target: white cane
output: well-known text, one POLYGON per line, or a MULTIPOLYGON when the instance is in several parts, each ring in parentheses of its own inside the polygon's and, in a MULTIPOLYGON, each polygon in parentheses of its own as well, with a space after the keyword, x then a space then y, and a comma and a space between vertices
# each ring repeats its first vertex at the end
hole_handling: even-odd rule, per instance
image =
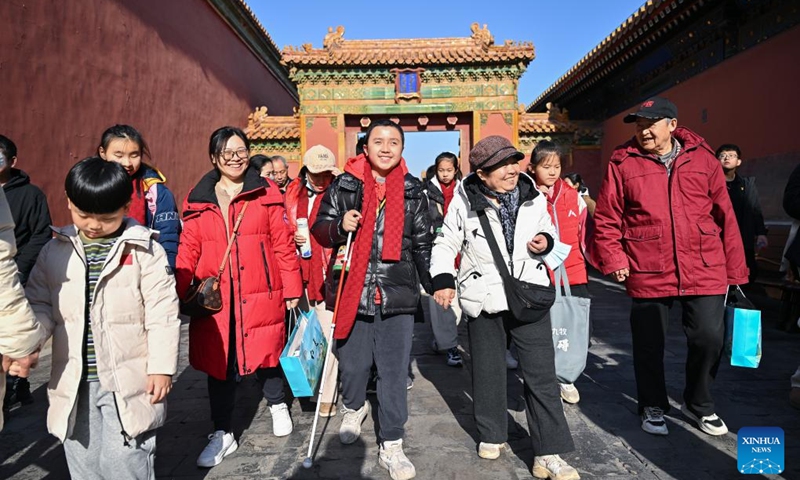
POLYGON ((352 237, 352 231, 348 233, 341 273, 336 295, 333 315, 330 330, 328 337, 328 346, 325 357, 323 367, 322 376, 320 383, 311 434, 309 444, 307 456, 302 463, 304 468, 311 468, 313 464, 312 456, 314 443, 319 416, 319 410, 321 405, 322 395, 329 366, 328 362, 333 346, 333 336, 340 303, 340 299, 343 288, 346 270, 349 266, 350 258, 350 249, 352 237))

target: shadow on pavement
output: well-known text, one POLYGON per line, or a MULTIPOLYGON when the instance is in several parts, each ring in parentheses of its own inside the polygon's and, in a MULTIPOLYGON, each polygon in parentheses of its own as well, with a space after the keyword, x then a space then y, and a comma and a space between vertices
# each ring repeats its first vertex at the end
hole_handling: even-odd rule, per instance
MULTIPOLYGON (((679 303, 671 312, 664 359, 667 388, 672 409, 666 416, 670 434, 662 437, 648 434, 641 430, 636 399, 636 384, 634 376, 629 321, 630 300, 624 292, 603 283, 592 281, 589 288, 593 298, 592 313, 594 346, 590 349, 584 376, 576 383, 582 398, 578 405, 565 407, 578 409, 590 428, 597 427, 619 439, 641 464, 625 466, 640 473, 648 471, 662 479, 665 472, 670 478, 681 480, 729 478, 760 478, 737 473, 737 444, 736 431, 743 426, 783 426, 786 436, 786 445, 795 445, 794 449, 786 448, 786 461, 790 464, 799 457, 798 413, 788 406, 788 380, 797 363, 797 338, 789 339, 785 333, 775 331, 769 318, 764 320, 764 356, 759 369, 733 368, 723 359, 713 389, 718 414, 725 420, 730 430, 726 436, 712 437, 702 432, 680 413, 685 374, 686 342, 681 325, 679 303)), ((799 465, 790 466, 782 478, 794 478, 799 465)), ((581 432, 573 427, 577 447, 581 450, 581 432)), ((598 462, 604 460, 596 454, 598 462)), ((764 478, 781 478, 773 475, 764 478)))

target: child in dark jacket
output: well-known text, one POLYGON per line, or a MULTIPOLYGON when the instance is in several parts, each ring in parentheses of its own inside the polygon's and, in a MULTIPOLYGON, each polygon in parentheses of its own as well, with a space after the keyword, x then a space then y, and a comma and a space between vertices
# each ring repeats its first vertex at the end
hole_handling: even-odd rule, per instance
POLYGON ((165 185, 166 179, 160 171, 142 161, 143 156, 151 157, 148 147, 140 133, 133 127, 126 125, 116 125, 104 131, 98 149, 98 155, 105 160, 120 163, 128 173, 132 180, 134 189, 128 216, 136 220, 142 225, 159 232, 158 242, 166 251, 170 266, 174 269, 181 229, 181 224, 173 194, 165 185))
MULTIPOLYGON (((433 229, 436 234, 440 232, 449 206, 460 183, 461 175, 458 158, 453 152, 442 152, 436 158, 431 174, 427 179, 424 186, 429 205, 429 210, 433 229)), ((423 312, 430 323, 434 335, 433 348, 437 352, 441 350, 447 351, 447 365, 457 367, 463 366, 463 361, 458 346, 458 325, 461 319, 461 310, 457 301, 453 301, 452 308, 444 309, 435 302, 432 296, 424 294, 421 300, 423 312)))
MULTIPOLYGON (((24 286, 42 248, 52 237, 50 215, 45 194, 36 186, 31 184, 29 176, 23 171, 16 168, 17 160, 17 146, 8 138, 0 134, 0 185, 5 193, 14 223, 14 235, 17 251, 14 260, 17 266, 20 283, 24 286)), ((34 401, 27 378, 8 375, 8 387, 3 400, 3 409, 7 410, 17 403, 27 405, 34 401)))

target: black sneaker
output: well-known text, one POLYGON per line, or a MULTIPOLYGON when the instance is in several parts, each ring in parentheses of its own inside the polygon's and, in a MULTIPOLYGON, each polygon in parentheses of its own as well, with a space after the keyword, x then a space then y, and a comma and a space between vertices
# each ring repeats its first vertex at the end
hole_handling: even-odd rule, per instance
POLYGON ((16 390, 17 383, 20 378, 14 376, 8 375, 6 379, 6 388, 5 395, 3 401, 3 410, 8 411, 15 405, 19 402, 17 395, 17 388, 16 390))
POLYGON ((34 399, 31 393, 30 388, 30 384, 27 378, 18 378, 15 387, 17 400, 23 405, 29 405, 33 403, 34 399))
POLYGON ((463 360, 457 347, 454 347, 447 350, 447 365, 455 367, 463 367, 463 360))

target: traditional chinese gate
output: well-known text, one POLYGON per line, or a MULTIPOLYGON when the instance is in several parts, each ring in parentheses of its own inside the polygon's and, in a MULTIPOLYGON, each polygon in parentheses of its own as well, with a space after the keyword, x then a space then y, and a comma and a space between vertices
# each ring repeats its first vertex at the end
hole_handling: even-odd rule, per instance
MULTIPOLYGON (((330 28, 319 50, 306 43, 300 48, 287 47, 282 53, 282 61, 289 69, 291 78, 298 86, 300 105, 292 117, 271 117, 263 106, 250 115, 247 132, 253 143, 252 152, 284 156, 290 163, 291 174, 296 175, 304 150, 319 143, 336 152, 339 166, 354 153, 358 135, 377 119, 389 118, 401 125, 405 131, 459 131, 461 139, 461 159, 467 159, 472 144, 489 135, 502 135, 510 139, 528 154, 536 141, 546 137, 572 146, 577 128, 569 122, 564 112, 558 112, 558 119, 549 114, 528 114, 518 102, 517 85, 520 77, 535 56, 532 43, 517 43, 509 41, 497 46, 488 28, 471 25, 471 36, 458 38, 376 40, 344 40, 344 27, 330 28)), ((462 161, 462 169, 468 170, 468 162, 462 161)))

